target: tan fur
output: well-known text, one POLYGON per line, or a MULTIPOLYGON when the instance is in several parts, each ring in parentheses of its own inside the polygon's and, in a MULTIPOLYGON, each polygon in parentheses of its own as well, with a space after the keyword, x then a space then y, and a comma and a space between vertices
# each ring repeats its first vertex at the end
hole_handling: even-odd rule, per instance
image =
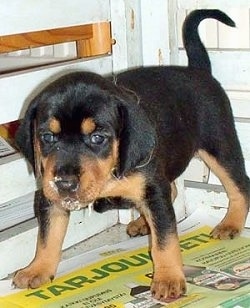
POLYGON ((91 118, 87 118, 83 120, 81 124, 81 133, 86 135, 90 134, 96 129, 96 125, 93 119, 91 118))
POLYGON ((57 268, 61 255, 62 246, 64 237, 67 229, 69 218, 67 214, 63 209, 56 207, 51 207, 50 219, 47 230, 48 232, 46 236, 45 241, 41 242, 40 230, 39 230, 37 242, 36 253, 35 257, 31 263, 25 268, 17 272, 13 280, 13 283, 20 288, 26 288, 27 286, 30 288, 36 288, 45 283, 49 281, 48 279, 53 280, 56 273, 57 268))
POLYGON ((49 128, 51 132, 55 134, 59 134, 61 131, 61 125, 59 120, 58 120, 54 117, 52 117, 49 122, 49 128))
POLYGON ((248 201, 244 196, 239 190, 236 185, 230 177, 227 172, 218 162, 214 157, 210 155, 205 151, 199 149, 198 154, 204 161, 208 166, 220 180, 226 191, 227 195, 229 199, 229 205, 228 210, 226 215, 220 224, 212 231, 212 237, 217 238, 225 239, 229 237, 229 234, 236 234, 240 233, 244 226, 245 219, 248 211, 248 207, 247 205, 248 201))
POLYGON ((186 291, 185 282, 185 277, 182 270, 183 266, 182 258, 177 234, 170 231, 163 243, 159 243, 155 228, 154 222, 148 209, 145 206, 143 213, 146 220, 150 228, 151 234, 151 254, 154 261, 154 278, 151 285, 151 291, 155 298, 158 299, 170 297, 175 296, 179 296, 186 291))

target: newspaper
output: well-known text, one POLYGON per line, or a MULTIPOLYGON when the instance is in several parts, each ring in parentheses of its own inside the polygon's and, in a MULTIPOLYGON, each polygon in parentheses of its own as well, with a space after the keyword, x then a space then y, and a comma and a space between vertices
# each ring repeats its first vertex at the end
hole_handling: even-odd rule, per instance
POLYGON ((136 238, 111 246, 105 246, 63 262, 60 264, 58 278, 51 283, 34 290, 20 290, 12 289, 10 280, 0 281, 0 307, 9 308, 33 307, 54 308, 90 308, 95 307, 110 308, 175 307, 230 308, 237 307, 250 308, 250 233, 247 229, 240 237, 234 240, 215 240, 210 238, 209 233, 218 221, 201 210, 197 210, 194 214, 178 225, 178 229, 188 290, 186 295, 176 300, 171 300, 167 303, 162 303, 155 300, 150 296, 150 283, 152 276, 152 263, 148 249, 148 237, 136 238))
POLYGON ((6 156, 10 155, 16 152, 16 148, 15 150, 4 138, 0 136, 0 158, 6 156))
POLYGON ((16 132, 19 125, 19 121, 17 120, 18 121, 13 121, 8 123, 2 124, 0 124, 0 158, 5 157, 17 152, 16 150, 12 145, 14 142, 14 137, 16 132))

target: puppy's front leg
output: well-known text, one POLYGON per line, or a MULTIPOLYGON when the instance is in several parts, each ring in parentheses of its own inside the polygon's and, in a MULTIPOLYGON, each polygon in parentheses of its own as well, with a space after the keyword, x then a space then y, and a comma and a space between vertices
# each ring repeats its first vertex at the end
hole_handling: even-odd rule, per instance
POLYGON ((176 229, 176 224, 174 211, 171 202, 171 193, 170 186, 166 192, 166 188, 162 189, 158 186, 154 187, 152 186, 147 190, 146 197, 146 201, 147 205, 144 209, 144 215, 150 227, 152 244, 151 251, 154 267, 154 271, 153 280, 151 286, 151 290, 153 297, 159 300, 165 301, 169 298, 177 298, 186 292, 185 277, 183 271, 183 266, 181 254, 178 237, 176 229))
POLYGON ((35 256, 32 262, 26 267, 17 271, 13 279, 13 285, 19 288, 36 288, 45 283, 53 280, 60 260, 63 241, 65 236, 69 219, 69 212, 67 212, 63 209, 49 203, 41 193, 36 199, 38 222, 39 225, 38 230, 38 236, 35 256))

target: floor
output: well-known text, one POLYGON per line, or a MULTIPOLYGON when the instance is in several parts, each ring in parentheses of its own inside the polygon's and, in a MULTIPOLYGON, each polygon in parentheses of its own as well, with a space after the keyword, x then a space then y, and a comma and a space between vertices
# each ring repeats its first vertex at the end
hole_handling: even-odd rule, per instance
POLYGON ((72 247, 67 249, 63 252, 62 259, 63 260, 71 258, 75 256, 91 250, 95 249, 104 245, 109 245, 118 243, 126 240, 130 238, 129 237, 126 232, 126 225, 122 224, 118 224, 84 241, 77 244, 72 247))

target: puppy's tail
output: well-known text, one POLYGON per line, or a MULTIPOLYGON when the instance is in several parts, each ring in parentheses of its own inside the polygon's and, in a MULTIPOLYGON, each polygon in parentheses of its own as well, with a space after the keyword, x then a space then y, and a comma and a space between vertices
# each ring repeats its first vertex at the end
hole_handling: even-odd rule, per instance
POLYGON ((201 10, 196 10, 190 13, 186 18, 184 22, 182 30, 183 36, 183 40, 184 46, 186 50, 188 58, 188 66, 191 68, 202 69, 207 71, 211 73, 211 65, 209 57, 207 52, 199 36, 198 27, 201 21, 208 18, 212 18, 217 20, 231 27, 235 27, 235 24, 233 20, 220 10, 210 9, 206 10, 205 8, 201 10))

